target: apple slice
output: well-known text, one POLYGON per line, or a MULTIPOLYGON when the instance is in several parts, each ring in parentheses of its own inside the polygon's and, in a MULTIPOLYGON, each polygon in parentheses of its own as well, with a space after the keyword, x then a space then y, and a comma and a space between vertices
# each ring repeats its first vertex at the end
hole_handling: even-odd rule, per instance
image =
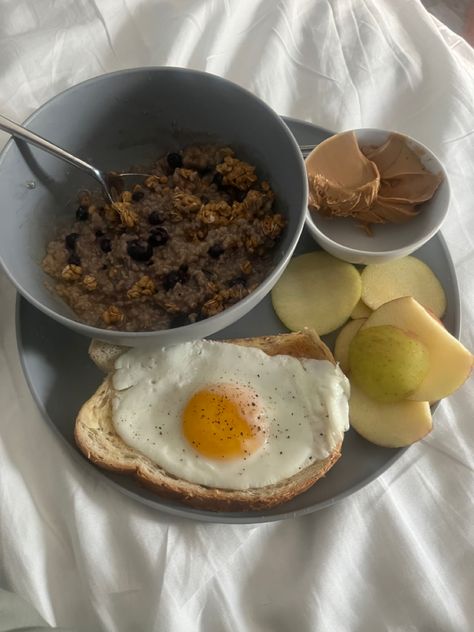
POLYGON ((365 318, 360 318, 362 319, 351 320, 342 328, 337 337, 334 349, 334 356, 337 362, 339 362, 341 370, 346 374, 349 372, 349 347, 352 340, 366 320, 365 318))
POLYGON ((385 447, 396 448, 408 446, 426 436, 432 430, 432 420, 429 402, 411 401, 406 400, 393 403, 380 403, 376 402, 363 393, 360 389, 351 382, 351 394, 349 404, 349 416, 352 427, 363 437, 374 444, 385 447))
POLYGON ((462 344, 447 331, 439 320, 435 318, 421 305, 413 297, 402 297, 381 305, 366 321, 360 329, 385 325, 391 325, 415 334, 428 350, 430 367, 428 373, 419 386, 410 396, 409 400, 424 401, 436 401, 451 394, 461 386, 469 376, 473 366, 473 356, 462 344))
POLYGON ((370 264, 361 272, 362 286, 361 300, 373 310, 390 301, 405 296, 412 296, 425 307, 430 309, 437 317, 442 317, 446 308, 446 297, 442 285, 431 269, 422 261, 413 256, 408 256, 378 264, 370 264))
POLYGON ((360 299, 354 308, 350 316, 354 320, 365 318, 367 318, 371 315, 373 310, 371 309, 360 299))
POLYGON ((314 251, 293 258, 274 287, 271 294, 273 307, 278 317, 289 330, 298 331, 306 327, 314 329, 320 335, 325 335, 341 327, 348 319, 361 294, 361 277, 355 266, 335 258, 323 251, 314 251))

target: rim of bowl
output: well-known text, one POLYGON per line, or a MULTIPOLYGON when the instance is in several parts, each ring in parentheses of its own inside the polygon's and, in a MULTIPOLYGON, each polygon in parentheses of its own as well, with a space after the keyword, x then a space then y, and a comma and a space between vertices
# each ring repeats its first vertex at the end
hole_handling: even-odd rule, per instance
POLYGON ((317 226, 312 217, 309 207, 306 210, 306 225, 310 231, 316 233, 320 239, 329 245, 343 250, 349 254, 361 256, 372 256, 395 255, 405 252, 408 247, 413 251, 420 247, 435 235, 440 229, 446 218, 449 209, 451 198, 451 189, 448 176, 445 168, 443 164, 436 154, 429 148, 421 142, 406 133, 393 130, 388 130, 380 128, 354 128, 335 133, 330 138, 326 139, 317 145, 304 160, 306 169, 306 162, 315 150, 322 144, 326 142, 335 135, 349 131, 358 132, 377 132, 389 134, 396 133, 404 137, 424 150, 428 155, 436 161, 443 175, 443 183, 447 189, 447 203, 443 213, 440 219, 428 233, 416 241, 396 249, 376 251, 363 250, 344 245, 330 238, 317 226))
MULTIPOLYGON (((57 98, 84 85, 98 83, 112 76, 143 73, 168 72, 199 75, 205 77, 210 77, 228 84, 260 103, 269 115, 278 119, 284 133, 294 150, 303 175, 303 196, 304 200, 297 226, 289 245, 270 273, 253 292, 222 312, 203 320, 207 323, 212 323, 220 319, 224 313, 228 316, 239 309, 240 305, 261 289, 265 289, 272 281, 276 282, 279 276, 288 263, 297 245, 306 221, 308 186, 305 162, 295 138, 281 116, 262 99, 249 90, 230 80, 213 73, 187 68, 172 66, 142 66, 105 73, 82 81, 59 92, 51 97, 29 115, 21 124, 26 127, 45 109, 57 98)), ((3 257, 0 252, 0 262, 4 271, 21 295, 41 311, 55 320, 66 326, 77 330, 91 338, 114 338, 133 337, 138 339, 149 338, 155 338, 162 334, 173 331, 186 331, 203 321, 169 329, 155 329, 147 331, 136 331, 114 330, 96 327, 64 315, 45 305, 20 286, 11 270, 5 264, 3 257)), ((14 141, 15 137, 11 136, 0 153, 0 167, 14 141)), ((268 289, 251 309, 261 302, 269 291, 268 289)), ((229 323, 215 329, 215 333, 229 325, 229 323)), ((235 322, 239 317, 231 322, 235 322)))

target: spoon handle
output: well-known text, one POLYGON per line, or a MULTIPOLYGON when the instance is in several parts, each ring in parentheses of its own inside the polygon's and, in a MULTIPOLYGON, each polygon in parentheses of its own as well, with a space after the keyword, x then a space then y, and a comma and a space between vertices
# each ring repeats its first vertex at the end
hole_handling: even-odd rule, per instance
POLYGON ((79 168, 93 176, 102 184, 104 183, 104 177, 101 171, 83 160, 72 154, 57 146, 26 128, 14 122, 0 114, 0 129, 8 133, 15 137, 23 140, 79 168))

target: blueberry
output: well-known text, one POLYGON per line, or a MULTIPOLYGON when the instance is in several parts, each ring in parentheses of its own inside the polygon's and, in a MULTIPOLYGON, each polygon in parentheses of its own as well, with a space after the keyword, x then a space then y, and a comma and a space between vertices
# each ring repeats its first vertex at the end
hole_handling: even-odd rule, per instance
POLYGON ((224 252, 225 250, 222 246, 218 244, 214 244, 208 249, 208 253, 211 257, 216 259, 220 257, 224 252))
POLYGON ((101 230, 96 230, 95 233, 96 238, 100 238, 100 237, 104 236, 104 232, 101 230))
POLYGON ((181 283, 185 283, 189 278, 188 269, 188 265, 186 264, 182 264, 179 268, 178 272, 179 280, 181 283))
POLYGON ((163 286, 165 290, 169 290, 173 288, 180 280, 180 276, 178 271, 173 270, 166 275, 163 281, 163 286))
POLYGON ((88 208, 84 206, 79 206, 76 211, 76 220, 81 221, 86 221, 89 217, 89 215, 88 208))
POLYGON ((75 253, 73 252, 71 252, 68 258, 68 264, 79 266, 81 265, 81 260, 79 256, 75 253))
POLYGON ((136 202, 141 200, 144 196, 145 195, 143 191, 137 190, 132 193, 132 200, 136 202))
POLYGON ((66 248, 70 250, 74 250, 76 245, 76 243, 79 237, 79 233, 71 233, 65 236, 65 244, 66 248))
POLYGON ((104 253, 109 253, 112 249, 111 240, 105 237, 101 239, 100 240, 99 244, 101 249, 104 253))
POLYGON ((170 324, 170 328, 174 328, 184 326, 189 324, 190 323, 189 319, 187 315, 183 313, 181 313, 176 315, 171 319, 170 324))
POLYGON ((129 256, 133 259, 137 261, 148 261, 152 257, 153 251, 152 246, 148 243, 140 239, 136 239, 128 242, 127 247, 127 251, 129 256))
POLYGON ((231 287, 235 286, 236 285, 241 285, 245 287, 247 282, 245 278, 241 276, 237 276, 239 277, 234 277, 234 278, 228 281, 228 286, 231 287))
POLYGON ((167 155, 167 160, 168 164, 171 169, 181 168, 183 164, 182 158, 180 154, 172 152, 167 155))
POLYGON ((232 186, 220 186, 220 190, 229 197, 229 203, 232 203, 233 201, 242 202, 245 198, 247 193, 246 191, 242 191, 232 186))
POLYGON ((148 244, 152 247, 157 247, 166 244, 169 239, 169 235, 166 229, 162 227, 157 227, 151 231, 148 240, 148 244))
POLYGON ((221 187, 223 183, 223 177, 221 173, 217 172, 216 172, 213 178, 213 183, 217 185, 219 187, 221 187))
POLYGON ((151 225, 157 225, 162 224, 164 220, 158 211, 152 211, 148 216, 148 220, 151 225))
POLYGON ((247 192, 239 189, 234 188, 233 192, 233 196, 237 202, 243 202, 247 194, 247 192))

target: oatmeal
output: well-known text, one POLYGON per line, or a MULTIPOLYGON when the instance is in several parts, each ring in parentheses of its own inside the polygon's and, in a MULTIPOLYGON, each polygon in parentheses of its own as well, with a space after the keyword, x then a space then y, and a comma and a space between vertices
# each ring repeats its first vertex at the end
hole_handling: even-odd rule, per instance
POLYGON ((48 244, 42 267, 54 281, 53 289, 64 299, 83 322, 97 327, 130 331, 160 330, 183 325, 215 315, 246 296, 258 286, 273 267, 272 258, 274 247, 286 225, 285 217, 274 211, 274 195, 268 182, 259 180, 252 165, 238 159, 229 147, 207 146, 191 146, 178 153, 170 153, 158 161, 142 184, 121 193, 112 207, 98 194, 81 193, 73 225, 67 230, 63 230, 48 244))

